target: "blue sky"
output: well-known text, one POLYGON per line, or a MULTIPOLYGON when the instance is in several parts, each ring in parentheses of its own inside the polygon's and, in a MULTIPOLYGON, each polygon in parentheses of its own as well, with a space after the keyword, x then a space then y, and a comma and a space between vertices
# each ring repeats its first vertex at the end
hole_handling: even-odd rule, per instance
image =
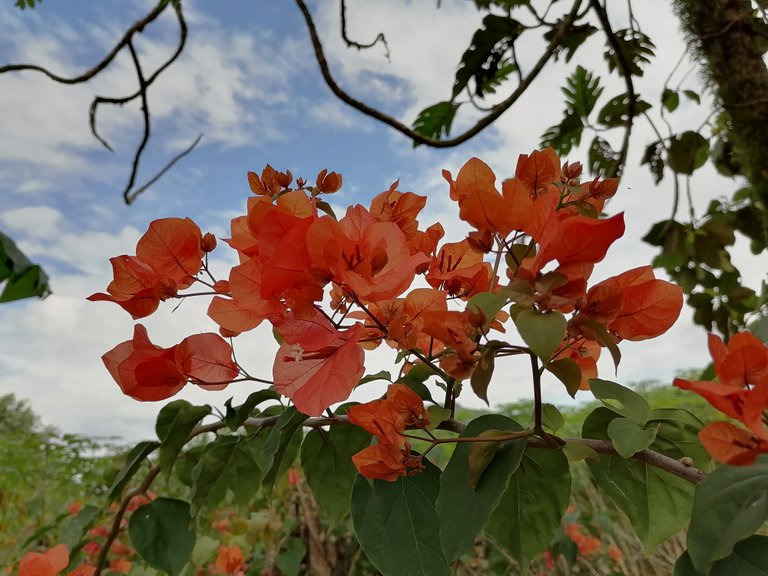
MULTIPOLYGON (((401 188, 430 196, 422 224, 441 221, 454 241, 466 230, 452 212, 440 168, 455 170, 472 155, 481 156, 501 178, 513 175, 517 155, 534 149, 544 128, 560 120, 562 81, 576 63, 591 64, 602 58, 600 44, 589 45, 568 68, 561 62, 540 77, 532 90, 494 128, 459 148, 445 150, 413 149, 409 141, 337 101, 322 82, 299 12, 291 2, 184 2, 190 31, 186 53, 150 91, 150 105, 154 115, 153 134, 139 177, 141 182, 203 131, 202 144, 129 208, 120 199, 141 127, 137 106, 101 110, 101 133, 115 146, 114 155, 99 145, 88 132, 87 109, 94 94, 119 95, 136 89, 127 54, 94 83, 71 87, 57 85, 34 73, 0 75, 0 109, 6 111, 0 124, 0 229, 14 237, 29 256, 44 265, 52 278, 53 295, 44 301, 23 301, 0 308, 0 394, 11 392, 28 399, 44 420, 67 431, 138 438, 149 436, 159 404, 141 404, 121 395, 100 362, 100 355, 131 335, 133 321, 114 305, 85 302, 85 296, 105 289, 110 277, 109 256, 133 252, 136 240, 153 218, 189 215, 205 230, 226 238, 230 219, 243 211, 248 193, 246 171, 260 171, 266 163, 312 179, 322 167, 344 174, 344 189, 333 199, 337 207, 368 201, 400 177, 401 188)), ((385 2, 350 2, 350 33, 362 41, 385 31, 392 51, 389 63, 379 48, 358 53, 343 46, 339 38, 336 1, 311 3, 334 72, 352 94, 410 123, 419 110, 449 96, 454 68, 481 18, 469 2, 417 3, 400 0, 385 2)), ((150 9, 151 3, 45 2, 33 11, 19 11, 6 3, 0 7, 0 62, 33 62, 72 75, 96 62, 134 20, 150 9)), ((652 223, 666 217, 671 207, 670 183, 654 188, 646 169, 635 167, 645 144, 653 139, 645 125, 636 130, 627 175, 608 212, 626 211, 627 233, 595 274, 596 280, 648 262, 654 252, 639 241, 652 223)), ((676 369, 706 364, 705 338, 684 310, 678 325, 665 336, 649 343, 626 343, 618 381, 671 377, 676 369)), ((658 90, 684 48, 666 1, 640 2, 637 15, 664 55, 649 70, 639 86, 658 90)), ((175 314, 169 303, 145 322, 155 343, 168 347, 191 333, 215 330, 201 303, 185 302, 175 314)), ((166 14, 137 40, 137 48, 149 64, 161 62, 173 49, 176 22, 166 14)), ((258 375, 269 377, 274 349, 269 331, 258 330, 238 343, 238 356, 258 375)), ((528 396, 525 369, 506 365, 489 392, 493 404, 528 396)), ((704 171, 693 181, 697 205, 735 190, 735 184, 704 171)), ((244 398, 250 390, 239 388, 213 394, 187 387, 182 398, 221 405, 229 396, 244 398)), ((749 284, 757 286, 768 262, 747 258, 747 250, 739 246, 737 258, 749 284)), ((683 102, 680 123, 695 126, 703 112, 683 102)), ((369 372, 385 368, 392 355, 383 350, 371 356, 369 372)), ((219 248, 215 263, 224 277, 235 256, 219 248)), ((567 397, 557 383, 547 382, 550 399, 563 402, 567 397)), ((527 63, 536 59, 535 44, 522 57, 527 63)), ((473 121, 471 115, 457 119, 457 130, 473 121)), ((466 396, 463 403, 479 407, 482 401, 466 396)), ((698 89, 694 74, 686 87, 698 89)), ((613 375, 607 363, 602 373, 613 375)))

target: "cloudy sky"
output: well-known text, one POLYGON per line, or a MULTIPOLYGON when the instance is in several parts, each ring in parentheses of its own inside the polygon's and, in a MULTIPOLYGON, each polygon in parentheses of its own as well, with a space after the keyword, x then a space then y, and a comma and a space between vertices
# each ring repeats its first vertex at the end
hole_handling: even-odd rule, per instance
MULTIPOLYGON (((128 177, 131 155, 141 135, 141 117, 136 106, 100 111, 100 131, 116 150, 112 154, 95 141, 87 129, 88 107, 94 95, 117 96, 136 89, 127 53, 103 74, 86 85, 61 86, 33 72, 0 75, 0 229, 15 238, 24 252, 48 270, 54 293, 49 298, 2 305, 0 312, 0 395, 11 392, 28 400, 45 421, 68 432, 119 436, 131 440, 151 436, 158 403, 138 403, 122 395, 100 362, 101 354, 132 335, 132 319, 115 305, 86 302, 85 296, 105 289, 110 277, 109 256, 134 253, 135 242, 155 217, 189 216, 204 230, 226 238, 230 219, 242 212, 249 192, 245 172, 270 165, 311 179, 324 167, 344 174, 344 188, 334 199, 337 206, 366 202, 399 178, 402 189, 430 196, 422 224, 441 221, 455 241, 466 229, 455 219, 440 169, 457 170, 471 155, 485 159, 501 179, 513 175, 517 156, 536 148, 543 129, 559 121, 563 102, 560 87, 575 64, 602 67, 602 44, 597 35, 567 67, 562 61, 544 72, 529 93, 491 129, 459 148, 444 150, 413 149, 408 140, 339 103, 322 83, 300 14, 292 2, 184 2, 190 31, 185 53, 150 89, 153 134, 138 180, 143 181, 202 132, 202 144, 130 207, 123 205, 120 193, 128 177)), ((481 18, 468 1, 425 2, 356 0, 349 5, 349 33, 363 42, 384 31, 392 53, 389 62, 380 47, 361 52, 347 49, 339 39, 337 2, 311 3, 334 72, 352 94, 410 123, 419 110, 449 96, 455 68, 481 18)), ((19 11, 6 2, 0 6, 0 63, 37 63, 66 76, 75 74, 97 62, 129 25, 152 6, 141 2, 107 4, 95 1, 45 2, 35 10, 19 11)), ((636 167, 644 146, 655 138, 641 122, 634 136, 627 173, 609 212, 626 211, 627 232, 594 274, 597 280, 649 262, 654 252, 640 241, 652 223, 668 216, 673 202, 669 180, 655 188, 645 167, 636 167)), ((691 323, 686 309, 672 331, 649 343, 625 343, 617 380, 670 379, 676 370, 706 364, 705 334, 691 323)), ((636 16, 655 41, 660 55, 638 85, 647 101, 658 103, 660 88, 685 49, 667 0, 637 2, 636 16)), ((144 321, 155 343, 168 347, 189 334, 216 330, 202 302, 186 301, 174 312, 172 302, 144 321)), ((136 43, 149 71, 173 51, 177 25, 169 12, 148 28, 136 43)), ((237 342, 238 359, 255 375, 270 378, 274 345, 269 329, 255 331, 237 342)), ((503 363, 488 394, 494 405, 530 395, 525 365, 503 363)), ((730 194, 737 184, 703 169, 691 182, 696 206, 701 210, 710 198, 730 194)), ((217 394, 186 387, 180 397, 221 406, 228 397, 244 398, 251 390, 240 384, 217 394)), ((768 262, 750 258, 745 247, 737 246, 737 259, 748 285, 758 286, 768 262)), ((685 101, 674 119, 677 129, 695 129, 706 113, 685 101)), ((369 357, 368 372, 385 369, 394 356, 383 350, 369 357)), ((220 247, 213 262, 223 278, 235 257, 220 247)), ((520 47, 520 58, 527 66, 536 60, 540 42, 520 47)), ((559 383, 546 382, 547 399, 558 402, 568 399, 559 383)), ((700 91, 695 73, 688 75, 685 87, 700 91)), ((457 130, 473 122, 472 113, 457 119, 457 130)), ((478 408, 483 403, 467 394, 461 402, 478 408)), ((672 86, 692 67, 684 61, 672 86)), ((622 85, 609 83, 605 94, 619 93, 622 85)), ((624 14, 615 13, 616 27, 624 27, 624 14)), ((602 373, 611 378, 614 370, 605 363, 602 373)))

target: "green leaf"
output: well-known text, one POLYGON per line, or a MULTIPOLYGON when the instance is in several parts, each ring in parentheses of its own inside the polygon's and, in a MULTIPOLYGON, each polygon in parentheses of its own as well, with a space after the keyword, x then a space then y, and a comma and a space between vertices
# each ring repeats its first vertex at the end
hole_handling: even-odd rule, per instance
POLYGON ((350 496, 357 471, 351 460, 352 456, 370 444, 371 436, 363 429, 353 425, 331 426, 329 431, 315 428, 307 432, 301 447, 301 463, 308 483, 324 515, 332 525, 336 525, 349 510, 350 496))
POLYGON ((397 380, 397 383, 401 383, 406 385, 418 395, 423 400, 435 403, 428 388, 425 386, 424 382, 431 377, 438 375, 428 364, 420 363, 413 366, 408 372, 397 380))
MULTIPOLYGON (((511 475, 520 463, 525 446, 525 439, 507 442, 498 450, 474 489, 470 484, 469 443, 458 443, 441 477, 439 493, 436 504, 440 525, 440 540, 445 557, 450 561, 458 557, 471 546, 475 538, 481 531, 491 513, 498 503, 509 481, 511 475)), ((523 428, 515 421, 500 415, 483 415, 470 422, 460 436, 465 437, 475 437, 487 430, 519 431, 523 428)))
MULTIPOLYGON (((588 465, 598 485, 628 517, 645 549, 649 551, 682 530, 688 523, 693 502, 693 485, 679 477, 635 459, 625 459, 616 455, 601 455, 598 462, 589 460, 588 465)), ((585 420, 582 431, 582 437, 602 440, 608 440, 607 428, 610 422, 619 416, 614 412, 601 406, 589 414, 585 420)), ((649 448, 676 459, 691 455, 687 453, 688 443, 684 442, 667 447, 654 442, 649 448)), ((649 425, 659 423, 659 435, 665 434, 666 422, 650 420, 649 425)))
POLYGON ((669 88, 665 88, 662 94, 661 99, 661 103, 669 112, 673 112, 679 105, 680 99, 678 92, 670 89, 669 88))
POLYGON ((230 484, 230 479, 235 467, 233 460, 239 437, 231 436, 224 436, 217 438, 208 444, 192 472, 191 513, 196 516, 203 507, 213 510, 225 497, 230 484))
MULTIPOLYGON (((626 126, 629 116, 629 95, 625 92, 612 98, 601 108, 597 114, 597 122, 602 125, 608 128, 622 127, 626 126)), ((638 116, 651 108, 650 104, 639 98, 635 103, 634 116, 638 116)))
POLYGON ((564 17, 555 23, 555 24, 549 31, 544 34, 544 39, 550 42, 557 37, 558 43, 558 52, 556 52, 556 59, 560 51, 565 51, 565 62, 569 63, 577 49, 585 42, 587 38, 597 31, 598 29, 590 24, 577 24, 571 23, 563 33, 562 30, 564 17))
POLYGON ((47 276, 40 266, 34 264, 24 255, 11 238, 0 232, 0 282, 8 280, 0 297, 0 303, 35 296, 43 298, 51 293, 47 276))
POLYGON ((660 139, 647 146, 641 161, 641 165, 648 164, 654 180, 654 184, 658 184, 663 179, 664 169, 664 165, 663 153, 665 150, 663 142, 660 139))
POLYGON ((275 562, 276 566, 284 576, 298 576, 300 572, 302 562, 307 552, 304 542, 300 538, 294 537, 290 537, 283 545, 275 562))
POLYGON ((735 544, 756 532, 768 520, 768 458, 762 456, 755 465, 742 467, 724 466, 719 467, 697 485, 687 542, 688 550, 693 565, 698 571, 706 573, 710 564, 731 554, 735 544))
POLYGON ((482 431, 478 436, 490 438, 488 442, 476 442, 470 443, 467 460, 469 471, 469 484, 472 490, 476 490, 479 482, 488 466, 504 443, 503 441, 494 441, 495 439, 508 433, 507 431, 494 429, 482 431))
POLYGON ((159 452, 159 464, 167 478, 170 477, 171 471, 180 451, 189 440, 190 434, 195 427, 203 418, 211 413, 211 407, 207 405, 203 406, 195 406, 184 400, 175 400, 163 407, 158 415, 155 430, 161 442, 159 452))
POLYGON ((430 423, 426 430, 433 430, 439 427, 442 422, 451 418, 452 417, 451 410, 438 405, 433 405, 426 408, 430 419, 430 423))
POLYGON ((580 144, 583 132, 584 124, 580 117, 574 113, 566 110, 563 119, 560 124, 552 126, 545 131, 541 138, 541 147, 552 147, 561 157, 569 154, 572 149, 580 144))
MULTIPOLYGON (((449 135, 452 123, 456 112, 460 105, 451 101, 444 101, 426 108, 419 113, 413 124, 413 131, 430 138, 438 140, 449 135)), ((420 144, 414 141, 414 148, 420 144)))
POLYGON ((467 87, 470 79, 475 79, 475 91, 478 96, 483 97, 482 87, 489 78, 494 78, 506 52, 523 30, 522 25, 517 21, 509 17, 493 14, 489 14, 483 18, 482 27, 475 32, 469 47, 462 56, 455 78, 452 94, 452 101, 467 87))
POLYGON ((562 414, 557 407, 549 403, 544 403, 542 406, 542 425, 549 430, 554 433, 561 429, 565 424, 565 420, 562 414))
POLYGON ((483 313, 485 320, 483 327, 484 332, 488 330, 496 315, 505 305, 507 298, 503 295, 485 292, 479 293, 472 297, 467 303, 467 310, 483 313))
MULTIPOLYGON (((617 42, 619 50, 624 53, 624 60, 629 63, 630 74, 636 76, 643 76, 643 71, 642 66, 650 63, 650 58, 653 57, 655 47, 648 36, 639 31, 632 28, 614 30, 613 39, 617 42)), ((611 42, 606 41, 606 49, 604 53, 604 57, 608 65, 609 71, 612 72, 618 68, 618 57, 611 42)))
POLYGON ((301 427, 307 416, 299 412, 293 407, 288 407, 280 416, 277 422, 270 430, 258 462, 259 466, 263 473, 263 478, 262 482, 266 489, 270 489, 277 478, 281 463, 293 436, 301 427))
POLYGON ((671 169, 679 173, 690 175, 697 169, 704 165, 707 160, 709 152, 709 144, 708 140, 695 131, 687 131, 672 138, 669 145, 667 162, 671 169))
POLYGON ((527 449, 524 454, 520 465, 513 475, 498 505, 492 513, 484 531, 517 559, 524 568, 528 562, 547 547, 560 525, 561 519, 568 505, 571 488, 571 479, 568 460, 562 452, 538 449, 527 449))
POLYGON ((596 77, 582 66, 578 65, 572 74, 567 78, 565 87, 560 90, 565 94, 568 110, 581 118, 586 119, 592 111, 604 89, 600 85, 600 76, 596 77))
POLYGON ((225 421, 230 430, 234 432, 252 415, 254 408, 263 402, 270 400, 277 400, 281 397, 274 389, 265 389, 251 393, 243 404, 235 408, 231 407, 231 398, 225 404, 227 410, 226 412, 225 421))
POLYGON ((381 380, 392 382, 392 377, 389 371, 382 370, 377 373, 366 375, 359 381, 358 386, 365 384, 372 381, 381 380))
POLYGON ((591 459, 599 461, 600 455, 591 447, 582 441, 577 439, 574 439, 567 442, 562 447, 562 451, 570 462, 575 462, 587 459, 591 459))
POLYGON ((400 477, 394 482, 375 480, 372 484, 362 476, 358 476, 353 487, 351 503, 351 512, 355 534, 366 555, 378 570, 385 576, 448 576, 450 570, 440 548, 438 516, 435 507, 435 502, 440 486, 440 470, 424 459, 425 470, 413 476, 400 477))
MULTIPOLYGON (((731 555, 714 563, 711 567, 708 576, 768 576, 768 536, 754 535, 736 544, 731 555)), ((696 570, 687 551, 678 559, 674 569, 673 576, 701 576, 705 573, 696 570)))
POLYGON ((593 174, 601 175, 612 174, 617 166, 616 163, 620 156, 618 152, 615 152, 607 141, 599 136, 595 136, 590 145, 588 153, 588 159, 590 170, 593 174))
POLYGON ((608 408, 618 414, 636 422, 641 425, 645 425, 650 414, 650 407, 647 401, 637 393, 619 384, 610 381, 599 379, 589 379, 591 392, 608 408))
POLYGON ((59 532, 59 537, 58 542, 66 545, 68 550, 73 551, 77 545, 81 543, 88 531, 99 517, 101 512, 98 507, 91 505, 85 505, 75 517, 70 516, 62 522, 59 532))
POLYGON ((614 338, 606 329, 602 324, 591 320, 587 320, 583 324, 593 331, 598 342, 609 350, 615 367, 617 369, 621 359, 621 353, 614 338))
POLYGON ((682 90, 683 94, 688 98, 693 101, 697 104, 700 104, 700 96, 695 92, 691 90, 682 90))
POLYGON ((567 327, 567 321, 562 313, 555 311, 543 314, 537 312, 531 309, 527 309, 520 312, 514 319, 515 324, 521 336, 530 349, 545 363, 548 361, 561 344, 565 336, 567 327))
POLYGON ((574 398, 576 393, 580 388, 582 377, 581 370, 576 362, 570 358, 563 358, 549 362, 546 366, 546 369, 556 376, 566 387, 567 393, 574 398))
POLYGON ((130 450, 126 456, 124 465, 115 477, 109 490, 107 498, 108 503, 113 501, 120 496, 127 483, 131 480, 149 454, 161 445, 157 442, 151 441, 143 441, 130 450))
POLYGON ((191 528, 190 507, 188 503, 180 500, 164 498, 159 498, 139 508, 132 514, 128 524, 128 532, 136 552, 152 567, 166 572, 171 576, 179 574, 191 555, 196 539, 195 532, 191 528))
POLYGON ((473 390, 477 396, 489 405, 487 394, 487 390, 493 375, 495 364, 495 355, 499 348, 487 346, 482 349, 480 357, 470 379, 470 383, 473 390))
POLYGON ((649 447, 655 439, 656 433, 655 429, 647 429, 633 420, 626 418, 615 418, 609 424, 607 430, 608 435, 619 455, 625 458, 629 458, 636 453, 649 447))

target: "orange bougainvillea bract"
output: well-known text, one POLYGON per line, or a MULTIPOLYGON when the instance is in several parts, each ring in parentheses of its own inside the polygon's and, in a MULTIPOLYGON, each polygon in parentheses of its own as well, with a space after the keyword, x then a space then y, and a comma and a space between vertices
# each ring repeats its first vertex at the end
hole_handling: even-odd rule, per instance
MULTIPOLYGON (((272 368, 272 385, 304 414, 317 417, 348 398, 365 373, 365 352, 384 342, 397 349, 407 366, 418 363, 446 382, 449 395, 460 389, 452 384, 480 375, 484 395, 495 355, 534 354, 543 367, 562 379, 571 394, 597 375, 596 360, 602 347, 609 347, 615 360, 617 342, 657 337, 671 327, 682 307, 681 288, 654 277, 650 266, 628 271, 589 287, 592 272, 624 230, 624 215, 601 216, 607 201, 617 190, 617 180, 580 181, 580 164, 562 165, 552 148, 520 156, 514 177, 498 181, 490 166, 473 157, 455 174, 443 170, 447 196, 458 204, 459 217, 471 227, 466 236, 444 241, 445 230, 438 222, 424 227, 419 219, 427 198, 398 188, 399 181, 374 197, 368 206, 354 205, 338 218, 323 197, 341 190, 342 175, 322 170, 313 184, 268 166, 260 173, 248 172, 249 196, 246 213, 232 220, 230 238, 224 240, 237 254, 237 262, 226 278, 214 278, 207 261, 218 242, 188 219, 171 218, 154 221, 137 245, 136 255, 112 258, 114 278, 105 292, 89 299, 114 301, 137 319, 153 313, 162 300, 188 297, 180 290, 196 288, 196 296, 211 296, 208 313, 223 337, 234 337, 269 322, 279 343, 272 368), (530 348, 491 338, 489 331, 503 331, 511 318, 530 348), (539 342, 542 331, 555 341, 539 342), (418 275, 424 279, 411 288, 418 275)), ((167 349, 151 343, 144 327, 137 324, 133 338, 104 355, 105 365, 124 393, 141 400, 161 400, 178 393, 188 381, 207 389, 219 389, 234 379, 264 383, 234 361, 229 343, 212 333, 194 335, 167 349)), ((379 440, 354 457, 361 474, 390 481, 421 467, 402 434, 429 421, 420 398, 403 385, 404 371, 389 388, 386 398, 351 408, 348 417, 379 440)), ((444 406, 453 407, 455 398, 448 398, 444 406)))

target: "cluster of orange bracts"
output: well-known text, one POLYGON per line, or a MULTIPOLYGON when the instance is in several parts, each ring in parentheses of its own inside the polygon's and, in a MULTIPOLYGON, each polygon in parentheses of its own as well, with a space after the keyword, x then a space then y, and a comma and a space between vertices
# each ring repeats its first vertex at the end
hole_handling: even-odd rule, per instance
MULTIPOLYGON (((455 305, 483 293, 502 296, 517 312, 523 309, 536 316, 569 315, 566 332, 554 355, 542 362, 573 361, 582 373, 582 388, 597 374, 596 363, 601 347, 622 340, 641 340, 662 334, 675 322, 682 306, 682 289, 654 277, 650 265, 628 271, 587 288, 594 266, 624 232, 623 214, 601 219, 604 202, 616 192, 617 180, 580 182, 581 165, 563 165, 551 149, 520 156, 514 177, 503 181, 499 191, 493 171, 479 159, 470 159, 454 177, 444 170, 450 196, 458 205, 460 217, 474 229, 459 242, 443 242, 444 230, 438 222, 422 230, 417 217, 426 204, 426 197, 397 190, 398 182, 374 198, 368 207, 353 205, 338 220, 322 196, 339 190, 342 180, 337 173, 320 172, 314 186, 268 167, 260 174, 248 173, 253 196, 248 199, 247 214, 233 219, 228 244, 237 251, 240 263, 232 268, 228 279, 208 282, 203 257, 216 243, 187 218, 154 221, 137 246, 136 256, 113 257, 114 279, 105 293, 90 298, 116 302, 138 319, 153 312, 159 302, 195 282, 215 293, 207 312, 225 336, 235 336, 269 320, 282 341, 273 365, 274 386, 305 414, 316 415, 347 398, 364 373, 364 351, 384 342, 400 350, 414 351, 438 363, 445 373, 458 380, 469 378, 480 361, 484 337, 490 329, 503 330, 509 315, 503 310, 490 319, 472 307, 461 310, 455 305), (407 291, 417 275, 423 275, 428 287, 407 291), (319 306, 330 288, 331 314, 319 306)), ((170 353, 150 343, 137 329, 137 335, 103 357, 116 381, 135 398, 152 401, 174 395, 188 376, 197 384, 211 381, 174 366, 170 353)), ((219 353, 213 361, 218 369, 236 369, 219 353)), ((390 441, 377 451, 404 448, 390 441)))

